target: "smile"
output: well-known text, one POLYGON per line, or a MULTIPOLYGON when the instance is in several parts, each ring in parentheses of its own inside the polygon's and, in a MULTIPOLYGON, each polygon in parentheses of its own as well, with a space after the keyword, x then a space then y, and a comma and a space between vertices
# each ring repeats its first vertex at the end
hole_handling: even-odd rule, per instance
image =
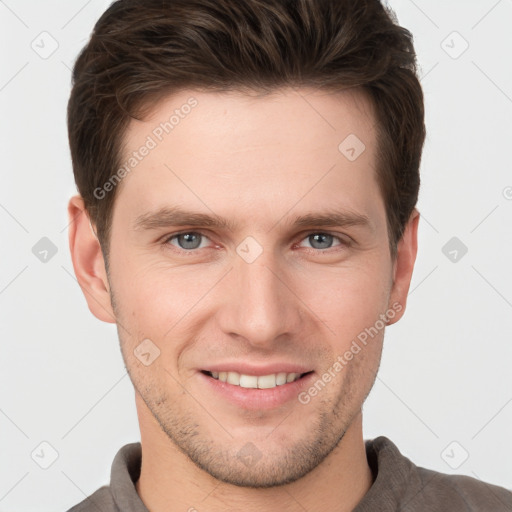
POLYGON ((217 380, 236 386, 244 388, 263 389, 269 389, 296 381, 305 375, 312 372, 300 373, 287 373, 283 372, 266 375, 262 375, 258 376, 254 375, 242 374, 230 371, 213 372, 205 371, 204 373, 217 380))
POLYGON ((298 402, 298 395, 306 389, 315 378, 315 371, 309 371, 305 373, 293 372, 285 372, 271 373, 267 371, 254 371, 260 375, 230 371, 220 371, 214 370, 202 370, 197 372, 204 392, 214 401, 219 398, 230 403, 238 408, 249 410, 267 410, 279 408, 287 403, 298 402))

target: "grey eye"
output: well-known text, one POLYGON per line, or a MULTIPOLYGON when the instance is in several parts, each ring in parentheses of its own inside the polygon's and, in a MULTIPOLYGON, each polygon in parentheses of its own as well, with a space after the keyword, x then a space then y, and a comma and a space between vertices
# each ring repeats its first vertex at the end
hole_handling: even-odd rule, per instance
POLYGON ((308 236, 308 240, 313 248, 318 249, 325 249, 331 247, 335 236, 329 234, 323 233, 319 233, 308 236))
POLYGON ((196 249, 200 247, 203 236, 199 233, 190 232, 184 233, 173 236, 170 240, 175 239, 178 241, 178 246, 182 249, 196 249))

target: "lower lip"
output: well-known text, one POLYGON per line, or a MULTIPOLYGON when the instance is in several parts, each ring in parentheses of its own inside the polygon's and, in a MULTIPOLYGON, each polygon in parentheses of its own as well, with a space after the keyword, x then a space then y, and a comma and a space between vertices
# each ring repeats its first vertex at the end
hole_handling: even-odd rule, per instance
POLYGON ((199 376, 211 390, 241 408, 251 410, 266 410, 276 408, 292 400, 298 400, 298 394, 309 386, 315 374, 316 373, 312 372, 295 381, 274 387, 269 389, 249 388, 245 388, 227 383, 214 378, 199 371, 199 376))

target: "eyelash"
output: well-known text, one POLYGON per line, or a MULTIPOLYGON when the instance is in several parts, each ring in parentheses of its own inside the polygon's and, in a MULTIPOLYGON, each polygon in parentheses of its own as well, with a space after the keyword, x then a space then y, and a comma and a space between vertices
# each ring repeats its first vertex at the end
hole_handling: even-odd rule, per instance
MULTIPOLYGON (((323 253, 332 254, 332 250, 336 251, 336 247, 340 247, 342 249, 346 248, 350 246, 350 241, 334 233, 326 231, 312 231, 307 233, 301 238, 300 242, 316 234, 328 235, 339 241, 339 245, 325 249, 303 248, 304 249, 308 249, 308 252, 312 251, 316 254, 323 253)), ((182 231, 164 237, 162 244, 166 247, 172 246, 172 250, 178 252, 179 254, 194 255, 201 249, 192 249, 186 250, 170 244, 171 240, 185 234, 196 234, 208 239, 208 236, 200 231, 182 231)))

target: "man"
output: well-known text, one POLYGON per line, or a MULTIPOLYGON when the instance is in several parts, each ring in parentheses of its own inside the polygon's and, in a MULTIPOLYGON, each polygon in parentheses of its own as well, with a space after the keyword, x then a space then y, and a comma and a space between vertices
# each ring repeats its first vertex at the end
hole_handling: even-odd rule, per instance
POLYGON ((80 194, 69 200, 70 246, 75 272, 92 313, 102 321, 117 323, 122 355, 135 390, 142 442, 122 446, 113 463, 111 481, 71 511, 271 511, 512 510, 512 492, 465 476, 449 476, 414 466, 387 437, 363 441, 361 409, 378 372, 385 328, 403 316, 417 249, 419 167, 425 134, 422 90, 416 75, 412 37, 377 0, 121 0, 113 3, 96 25, 92 37, 76 62, 68 111, 68 125, 75 178, 80 194))

